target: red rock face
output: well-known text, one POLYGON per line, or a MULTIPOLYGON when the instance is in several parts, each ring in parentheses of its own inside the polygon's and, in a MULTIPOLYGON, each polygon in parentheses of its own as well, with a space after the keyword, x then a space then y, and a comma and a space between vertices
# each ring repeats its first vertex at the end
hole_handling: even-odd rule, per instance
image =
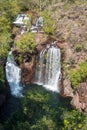
POLYGON ((69 79, 65 79, 63 82, 61 89, 61 95, 64 97, 71 97, 72 99, 73 95, 73 89, 71 88, 71 84, 69 79))
POLYGON ((39 44, 36 48, 39 54, 42 50, 44 48, 39 44))
POLYGON ((76 94, 74 95, 72 101, 71 100, 71 104, 75 109, 79 109, 79 110, 87 112, 87 82, 84 82, 83 84, 82 82, 77 90, 76 94))

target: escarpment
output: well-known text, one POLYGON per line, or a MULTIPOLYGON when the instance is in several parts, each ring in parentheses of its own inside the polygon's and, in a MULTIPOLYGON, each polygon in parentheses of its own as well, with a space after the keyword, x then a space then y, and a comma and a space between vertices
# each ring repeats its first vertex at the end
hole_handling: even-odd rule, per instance
MULTIPOLYGON (((58 11, 56 10, 54 14, 52 16, 57 22, 55 33, 55 38, 49 36, 44 34, 43 32, 39 32, 35 33, 33 38, 36 45, 34 49, 34 51, 30 48, 26 48, 28 49, 24 52, 23 53, 21 48, 21 54, 17 54, 17 58, 15 55, 15 59, 18 63, 22 70, 22 82, 24 82, 26 84, 31 83, 34 81, 33 77, 35 73, 36 58, 37 54, 38 56, 42 50, 45 49, 47 45, 50 45, 50 48, 53 42, 56 41, 56 45, 61 51, 61 70, 62 76, 60 85, 61 95, 65 97, 70 97, 71 99, 71 104, 73 107, 82 111, 86 111, 86 107, 87 105, 85 95, 86 95, 86 91, 84 95, 83 93, 83 98, 81 98, 80 92, 81 94, 82 90, 86 89, 86 75, 84 76, 80 73, 80 64, 84 63, 85 65, 86 61, 87 54, 86 51, 87 46, 86 39, 86 21, 84 20, 86 16, 87 11, 86 10, 86 5, 72 6, 71 9, 65 10, 63 9, 63 5, 59 5, 58 11), (77 81, 79 75, 80 79, 82 77, 85 77, 77 81), (75 102, 75 98, 77 98, 76 104, 75 102), (82 85, 83 83, 83 87, 81 87, 82 85)), ((15 41, 19 40, 22 37, 23 33, 22 35, 18 34, 21 32, 19 31, 14 31, 16 34, 15 41)), ((13 53, 15 53, 16 55, 15 50, 18 48, 14 48, 16 49, 13 49, 13 53)))

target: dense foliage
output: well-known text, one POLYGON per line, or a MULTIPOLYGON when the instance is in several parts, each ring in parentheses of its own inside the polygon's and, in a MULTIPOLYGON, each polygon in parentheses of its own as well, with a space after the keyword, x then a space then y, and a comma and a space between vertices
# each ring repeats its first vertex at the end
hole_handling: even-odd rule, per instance
POLYGON ((54 31, 56 23, 55 20, 54 21, 51 17, 51 13, 48 11, 44 11, 40 13, 44 20, 44 25, 43 29, 45 33, 55 34, 54 33, 54 31))
POLYGON ((15 42, 15 46, 20 48, 21 50, 25 52, 25 51, 29 51, 33 52, 34 51, 36 46, 34 38, 34 35, 31 33, 25 33, 19 40, 15 42))
POLYGON ((18 13, 20 9, 20 7, 18 7, 17 2, 15 0, 11 2, 10 1, 10 0, 9 1, 3 0, 4 1, 0 1, 0 59, 2 57, 3 60, 7 55, 9 47, 9 43, 12 41, 11 36, 12 35, 11 30, 11 25, 14 18, 18 13))
POLYGON ((22 107, 19 111, 14 114, 13 115, 9 120, 5 122, 3 126, 4 126, 3 130, 46 130, 79 130, 86 130, 87 126, 87 125, 84 126, 85 123, 86 125, 87 117, 83 114, 75 110, 71 110, 70 106, 69 105, 69 99, 64 99, 57 94, 55 93, 50 92, 46 90, 40 86, 32 85, 28 86, 29 89, 26 96, 22 99, 22 107))

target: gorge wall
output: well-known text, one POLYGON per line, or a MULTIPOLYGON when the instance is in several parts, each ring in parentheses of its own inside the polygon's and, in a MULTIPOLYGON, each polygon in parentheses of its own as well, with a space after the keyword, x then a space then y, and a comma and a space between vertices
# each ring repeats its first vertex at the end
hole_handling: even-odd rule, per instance
MULTIPOLYGON (((85 111, 85 113, 87 109, 86 105, 87 107, 86 97, 87 99, 86 94, 86 85, 87 85, 84 81, 83 85, 81 85, 77 88, 73 94, 73 89, 70 79, 69 70, 72 68, 78 68, 78 66, 79 62, 77 65, 76 60, 78 59, 77 63, 78 62, 81 61, 80 58, 82 59, 83 58, 84 60, 84 56, 87 54, 82 51, 84 50, 82 50, 79 52, 74 53, 73 47, 69 43, 60 41, 57 41, 57 45, 60 49, 62 54, 61 64, 62 62, 62 82, 60 83, 61 85, 60 84, 61 95, 65 97, 71 97, 71 103, 72 107, 76 108, 74 109, 79 109, 81 111, 85 111), (73 60, 74 58, 74 62, 73 64, 73 60)), ((33 81, 33 77, 35 73, 35 59, 36 55, 40 54, 40 53, 43 49, 44 48, 45 48, 47 44, 52 44, 53 41, 55 41, 55 39, 51 39, 51 37, 50 37, 45 41, 41 43, 40 44, 41 40, 40 39, 44 36, 41 34, 37 34, 39 33, 35 34, 37 44, 36 49, 36 53, 34 54, 29 54, 29 52, 26 52, 25 55, 26 55, 24 59, 23 58, 23 63, 20 64, 20 66, 22 70, 22 82, 26 84, 32 83, 33 81)), ((13 48, 13 53, 16 53, 14 54, 18 53, 18 50, 14 49, 13 48)), ((18 58, 18 54, 17 54, 17 58, 18 58)))
MULTIPOLYGON (((44 35, 41 33, 36 33, 34 36, 35 42, 37 46, 36 47, 36 51, 35 53, 31 53, 26 51, 25 56, 23 59, 22 63, 18 65, 22 68, 22 81, 26 84, 27 84, 33 81, 34 70, 35 66, 35 59, 36 55, 40 54, 41 50, 45 47, 46 47, 46 44, 50 44, 54 41, 57 41, 57 46, 60 48, 62 57, 61 61, 62 67, 62 74, 61 91, 61 95, 65 97, 69 97, 73 100, 71 100, 71 104, 75 109, 79 109, 80 111, 84 111, 86 112, 87 105, 86 98, 86 91, 85 91, 87 86, 86 75, 83 80, 80 79, 76 85, 74 84, 73 86, 73 82, 75 82, 71 79, 78 79, 77 71, 80 71, 80 64, 84 62, 86 62, 87 52, 87 43, 86 32, 87 34, 86 25, 86 21, 85 21, 87 14, 87 6, 83 4, 84 5, 77 5, 64 8, 65 5, 59 3, 59 5, 53 7, 52 9, 54 9, 54 13, 52 14, 52 18, 54 18, 57 22, 55 33, 56 38, 46 37, 44 39, 44 35), (76 71, 76 74, 73 74, 72 72, 76 71), (77 77, 74 76, 77 75, 77 77)), ((21 35, 18 35, 17 33, 15 40, 16 40, 20 39, 21 35)), ((15 55, 15 59, 17 62, 18 57, 21 53, 20 51, 19 54, 17 54, 17 58, 16 56, 15 55)), ((14 48, 13 51, 14 55, 16 50, 18 52, 17 48, 14 48)), ((79 74, 80 76, 82 75, 80 74, 79 74)))
POLYGON ((86 108, 87 104, 86 97, 87 93, 86 88, 87 90, 87 69, 86 65, 87 61, 87 24, 86 20, 87 12, 87 5, 83 2, 84 3, 79 3, 67 6, 67 4, 63 4, 63 3, 56 5, 53 7, 55 11, 54 11, 53 15, 52 15, 55 20, 56 18, 57 23, 56 30, 56 35, 59 41, 59 45, 61 49, 62 55, 62 64, 63 82, 63 90, 62 95, 66 97, 72 97, 71 104, 75 109, 80 109, 78 110, 87 112, 86 108))

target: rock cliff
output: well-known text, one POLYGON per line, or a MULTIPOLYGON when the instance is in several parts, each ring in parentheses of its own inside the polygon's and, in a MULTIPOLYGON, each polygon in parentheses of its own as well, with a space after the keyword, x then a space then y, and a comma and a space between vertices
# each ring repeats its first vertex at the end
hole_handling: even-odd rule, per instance
MULTIPOLYGON (((86 76, 84 80, 85 81, 80 81, 77 87, 75 86, 73 86, 71 79, 71 70, 78 70, 79 66, 79 64, 87 60, 87 24, 86 20, 87 14, 87 5, 83 4, 75 5, 71 5, 67 7, 64 3, 60 4, 59 2, 59 4, 55 6, 50 10, 54 13, 52 13, 52 18, 56 20, 57 24, 56 25, 55 32, 55 36, 56 38, 45 36, 45 38, 43 33, 34 33, 36 34, 34 36, 37 47, 36 45, 36 52, 35 54, 31 54, 27 52, 25 57, 23 57, 23 60, 21 64, 19 64, 22 69, 22 81, 27 84, 28 83, 32 82, 34 73, 35 60, 35 56, 40 53, 43 48, 45 48, 46 44, 50 44, 54 41, 56 40, 57 41, 57 45, 61 50, 62 60, 61 58, 62 70, 62 74, 61 91, 61 95, 65 97, 71 97, 71 104, 73 108, 78 109, 81 111, 83 111, 87 112, 87 89, 87 85, 86 76), (73 88, 76 87, 76 89, 73 88)), ((18 33, 15 39, 16 40, 20 38, 20 34, 19 36, 18 33)))
MULTIPOLYGON (((84 82, 80 80, 79 84, 77 86, 73 86, 71 79, 71 70, 76 71, 76 73, 79 68, 79 65, 87 60, 87 24, 86 20, 87 14, 87 5, 83 3, 84 4, 75 4, 67 6, 67 4, 61 3, 57 5, 56 5, 53 7, 55 11, 54 11, 52 16, 57 22, 56 28, 55 30, 57 39, 59 40, 58 45, 61 49, 62 57, 62 64, 63 86, 62 95, 65 97, 70 97, 72 98, 71 103, 72 107, 76 108, 74 109, 80 109, 78 110, 87 112, 87 96, 86 98, 87 92, 87 81, 86 79, 87 77, 84 78, 84 82), (75 89, 73 88, 76 87, 75 89)), ((81 73, 79 72, 77 77, 73 77, 74 79, 77 78, 81 77, 81 73)), ((77 73, 76 74, 77 76, 77 73)))

